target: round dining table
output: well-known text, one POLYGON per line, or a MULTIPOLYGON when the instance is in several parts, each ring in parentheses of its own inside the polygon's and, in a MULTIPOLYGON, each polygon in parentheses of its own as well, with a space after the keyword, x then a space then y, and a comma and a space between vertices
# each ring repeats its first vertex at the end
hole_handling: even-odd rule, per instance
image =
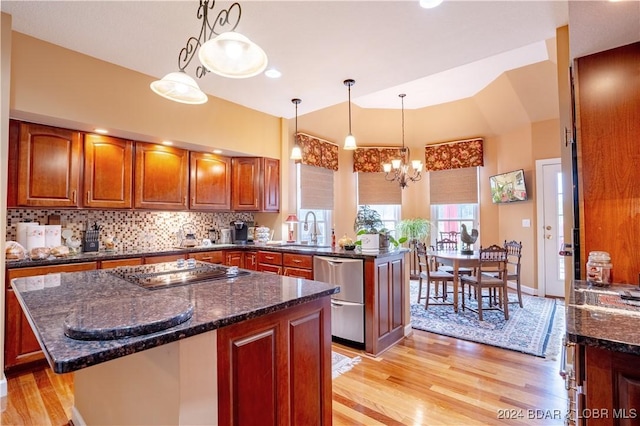
POLYGON ((478 267, 479 261, 479 251, 474 251, 473 254, 463 254, 459 251, 439 251, 429 251, 428 255, 434 257, 437 263, 453 267, 453 301, 454 311, 458 313, 459 277, 459 270, 461 267, 474 268, 478 267))

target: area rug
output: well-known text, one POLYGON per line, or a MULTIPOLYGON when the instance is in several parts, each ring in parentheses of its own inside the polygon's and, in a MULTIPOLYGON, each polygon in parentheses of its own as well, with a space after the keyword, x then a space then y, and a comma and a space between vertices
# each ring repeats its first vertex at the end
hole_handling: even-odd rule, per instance
POLYGON ((361 358, 359 357, 350 358, 341 354, 332 351, 332 380, 339 376, 345 372, 349 371, 353 366, 361 361, 361 358))
MULTIPOLYGON (((563 326, 560 316, 564 313, 562 305, 556 309, 556 301, 552 299, 523 295, 523 309, 517 304, 509 304, 509 320, 505 321, 502 311, 483 311, 484 321, 479 321, 477 313, 462 309, 460 300, 459 312, 455 313, 452 306, 444 306, 430 305, 426 311, 423 303, 416 304, 418 281, 411 281, 411 320, 412 328, 516 351, 541 357, 554 357, 559 349, 557 340, 561 338, 563 326)), ((475 308, 478 304, 475 299, 465 299, 465 303, 475 308)), ((516 300, 516 294, 510 294, 510 300, 516 300)))

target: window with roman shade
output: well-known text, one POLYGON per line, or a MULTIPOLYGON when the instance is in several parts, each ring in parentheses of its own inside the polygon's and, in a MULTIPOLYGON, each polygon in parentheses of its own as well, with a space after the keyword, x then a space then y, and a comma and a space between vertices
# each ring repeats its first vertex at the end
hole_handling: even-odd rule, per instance
POLYGON ((430 204, 473 204, 478 203, 478 171, 477 167, 470 167, 466 168, 435 171, 429 173, 430 185, 430 204))
POLYGON ((377 173, 371 173, 359 172, 357 176, 358 200, 358 205, 388 205, 395 204, 400 205, 402 202, 400 185, 396 182, 390 182, 385 179, 385 173, 381 172, 377 173))
POLYGON ((334 171, 325 168, 299 164, 299 208, 311 210, 333 210, 334 206, 334 171))

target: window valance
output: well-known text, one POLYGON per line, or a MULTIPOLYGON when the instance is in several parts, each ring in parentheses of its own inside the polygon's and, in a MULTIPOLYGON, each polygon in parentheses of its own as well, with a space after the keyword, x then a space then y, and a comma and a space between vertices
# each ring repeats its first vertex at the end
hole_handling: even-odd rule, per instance
POLYGON ((426 171, 433 171, 454 169, 472 167, 483 166, 483 138, 476 138, 465 140, 448 142, 425 146, 425 167, 426 171))
POLYGON ((365 172, 374 173, 383 172, 383 163, 390 163, 392 159, 400 158, 401 153, 399 148, 369 147, 361 147, 354 150, 353 155, 354 164, 353 169, 354 172, 365 172))
POLYGON ((302 154, 302 158, 301 163, 307 165, 324 168, 335 171, 338 171, 338 162, 339 146, 333 143, 307 134, 298 132, 296 136, 297 142, 301 148, 302 154))

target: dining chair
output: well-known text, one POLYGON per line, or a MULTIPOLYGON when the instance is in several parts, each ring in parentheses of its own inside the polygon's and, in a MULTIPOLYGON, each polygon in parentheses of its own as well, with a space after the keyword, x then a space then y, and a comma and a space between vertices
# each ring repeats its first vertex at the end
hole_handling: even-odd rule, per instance
POLYGON ((446 239, 452 240, 457 242, 459 239, 460 232, 456 231, 440 231, 440 238, 441 240, 446 239))
MULTIPOLYGON (((435 251, 457 251, 458 246, 457 240, 447 238, 447 239, 436 240, 435 251)), ((475 269, 471 268, 465 267, 461 267, 457 270, 459 275, 472 275, 475 269)), ((438 265, 437 269, 441 271, 449 273, 453 273, 453 267, 445 265, 438 265)))
POLYGON ((519 307, 523 307, 521 284, 521 257, 522 243, 514 240, 508 241, 505 240, 504 244, 507 254, 507 281, 515 281, 518 300, 510 302, 508 303, 519 303, 519 307))
POLYGON ((453 275, 449 273, 437 270, 431 268, 432 262, 424 243, 420 242, 416 244, 416 252, 418 257, 419 275, 419 283, 417 304, 425 298, 425 309, 428 309, 429 305, 449 305, 453 306, 453 301, 447 303, 447 286, 449 282, 453 283, 453 275), (426 282, 426 295, 422 295, 423 281, 426 282), (431 282, 435 284, 433 298, 431 295, 431 282), (438 290, 439 285, 442 285, 442 294, 440 297, 438 290), (442 302, 438 302, 441 297, 442 302), (430 299, 435 300, 430 303, 430 299))
POLYGON ((501 310, 504 314, 505 320, 509 319, 508 307, 507 280, 507 250, 503 247, 496 245, 492 245, 486 248, 480 247, 478 266, 475 275, 467 276, 462 276, 460 279, 463 296, 465 285, 469 285, 469 289, 473 288, 477 296, 477 310, 466 305, 464 296, 462 299, 462 310, 468 309, 477 313, 480 321, 483 321, 483 311, 490 310, 501 310), (483 289, 489 289, 488 299, 488 306, 484 306, 483 289), (491 292, 492 288, 498 293, 498 300, 496 301, 491 292))

